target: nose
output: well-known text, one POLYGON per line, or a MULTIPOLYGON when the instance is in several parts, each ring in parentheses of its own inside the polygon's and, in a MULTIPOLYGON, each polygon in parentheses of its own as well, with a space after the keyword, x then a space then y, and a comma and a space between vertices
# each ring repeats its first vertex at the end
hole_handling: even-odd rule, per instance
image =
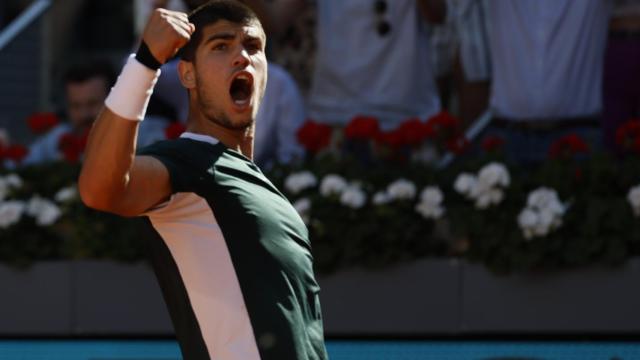
POLYGON ((241 48, 237 55, 235 57, 233 61, 233 67, 245 67, 250 63, 250 59, 249 54, 245 48, 241 48))

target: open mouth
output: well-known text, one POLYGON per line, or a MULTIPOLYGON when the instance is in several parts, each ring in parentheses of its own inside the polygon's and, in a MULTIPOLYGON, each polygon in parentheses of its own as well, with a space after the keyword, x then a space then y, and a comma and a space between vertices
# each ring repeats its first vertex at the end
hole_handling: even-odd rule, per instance
POLYGON ((232 82, 230 88, 230 94, 233 101, 236 105, 244 105, 248 103, 252 94, 253 79, 250 74, 243 72, 235 77, 232 82))

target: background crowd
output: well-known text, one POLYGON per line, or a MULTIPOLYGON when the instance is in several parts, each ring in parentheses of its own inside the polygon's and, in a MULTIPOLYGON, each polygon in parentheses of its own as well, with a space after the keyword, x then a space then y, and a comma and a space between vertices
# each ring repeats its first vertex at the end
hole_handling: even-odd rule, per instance
MULTIPOLYGON (((628 121, 640 118, 640 1, 632 0, 392 0, 269 0, 242 0, 259 14, 268 34, 269 84, 257 121, 255 161, 262 166, 301 158, 304 153, 295 135, 307 119, 336 128, 348 125, 354 118, 364 116, 375 119, 382 132, 391 131, 410 119, 426 121, 445 110, 461 119, 462 129, 470 127, 488 110, 491 120, 474 139, 469 139, 473 145, 488 136, 504 139, 507 156, 513 161, 527 166, 544 160, 553 141, 565 135, 576 134, 593 150, 620 151, 615 132, 628 121)), ((82 138, 96 115, 126 54, 136 49, 144 22, 154 8, 161 7, 188 12, 204 1, 200 0, 135 0, 133 4, 120 0, 101 5, 80 1, 68 1, 66 12, 74 19, 55 43, 74 56, 53 56, 51 71, 56 73, 50 108, 33 111, 53 110, 65 121, 46 127, 46 133, 33 140, 25 156, 6 161, 7 166, 29 165, 60 159, 71 142, 82 148, 82 138), (107 54, 101 46, 118 49, 107 54)), ((165 64, 139 137, 142 146, 179 132, 187 117, 187 95, 176 75, 177 58, 165 64)), ((0 24, 8 25, 30 1, 11 0, 0 5, 0 24)))

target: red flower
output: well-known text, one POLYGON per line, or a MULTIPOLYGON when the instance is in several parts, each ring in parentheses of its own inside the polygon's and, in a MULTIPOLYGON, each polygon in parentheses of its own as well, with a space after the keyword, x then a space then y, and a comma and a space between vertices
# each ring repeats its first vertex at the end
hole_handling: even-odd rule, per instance
POLYGON ((481 145, 484 150, 484 151, 489 152, 495 151, 500 148, 505 144, 505 140, 501 137, 495 136, 486 136, 488 137, 484 138, 481 145))
POLYGON ((640 119, 631 119, 620 126, 616 131, 615 142, 621 149, 629 151, 640 152, 640 119))
POLYGON ((460 121, 454 117, 446 111, 441 111, 441 112, 433 116, 427 120, 427 124, 429 124, 435 131, 439 133, 445 131, 449 131, 458 132, 460 129, 460 121))
POLYGON ((559 157, 569 158, 579 153, 588 153, 588 144, 581 138, 576 134, 569 134, 555 141, 550 147, 549 152, 549 156, 554 159, 561 158, 559 157))
POLYGON ((11 160, 17 163, 20 163, 27 155, 28 154, 28 150, 25 146, 21 145, 12 145, 10 146, 5 148, 3 152, 3 157, 7 159, 11 160))
POLYGON ((28 125, 32 132, 36 134, 40 134, 46 132, 55 126, 59 123, 59 119, 54 113, 48 112, 39 112, 31 115, 27 120, 28 125))
POLYGON ((185 132, 186 128, 182 123, 178 122, 173 122, 165 128, 165 134, 166 138, 170 140, 179 138, 181 134, 185 132))
POLYGON ((418 118, 413 118, 407 120, 400 124, 397 130, 401 135, 403 144, 413 146, 418 145, 426 139, 434 136, 435 132, 432 126, 422 122, 418 118))
POLYGON ((81 156, 85 149, 87 141, 87 133, 80 136, 75 135, 70 133, 66 133, 60 137, 58 143, 58 147, 62 153, 66 161, 71 163, 75 163, 79 161, 81 156))
POLYGON ((330 142, 332 133, 332 128, 325 124, 321 124, 311 120, 307 120, 301 128, 296 133, 298 141, 308 151, 312 153, 316 153, 328 146, 330 142))
POLYGON ((469 140, 467 139, 463 136, 456 136, 458 137, 453 137, 446 141, 446 146, 449 151, 455 154, 460 154, 467 150, 469 148, 470 144, 469 140))
POLYGON ((394 148, 398 148, 405 144, 404 135, 399 128, 391 131, 383 132, 377 135, 376 141, 380 144, 388 146, 394 148))
POLYGON ((380 132, 378 121, 375 117, 359 116, 355 116, 344 129, 345 138, 355 140, 360 140, 375 139, 380 132))

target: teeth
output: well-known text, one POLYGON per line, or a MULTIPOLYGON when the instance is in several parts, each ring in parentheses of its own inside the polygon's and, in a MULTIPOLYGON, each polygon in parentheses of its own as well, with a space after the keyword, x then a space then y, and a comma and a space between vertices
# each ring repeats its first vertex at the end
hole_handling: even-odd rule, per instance
POLYGON ((250 101, 247 99, 243 100, 236 100, 233 102, 237 105, 244 105, 248 103, 250 101))
POLYGON ((239 75, 238 75, 237 79, 248 80, 249 80, 249 77, 245 74, 241 74, 239 75))

